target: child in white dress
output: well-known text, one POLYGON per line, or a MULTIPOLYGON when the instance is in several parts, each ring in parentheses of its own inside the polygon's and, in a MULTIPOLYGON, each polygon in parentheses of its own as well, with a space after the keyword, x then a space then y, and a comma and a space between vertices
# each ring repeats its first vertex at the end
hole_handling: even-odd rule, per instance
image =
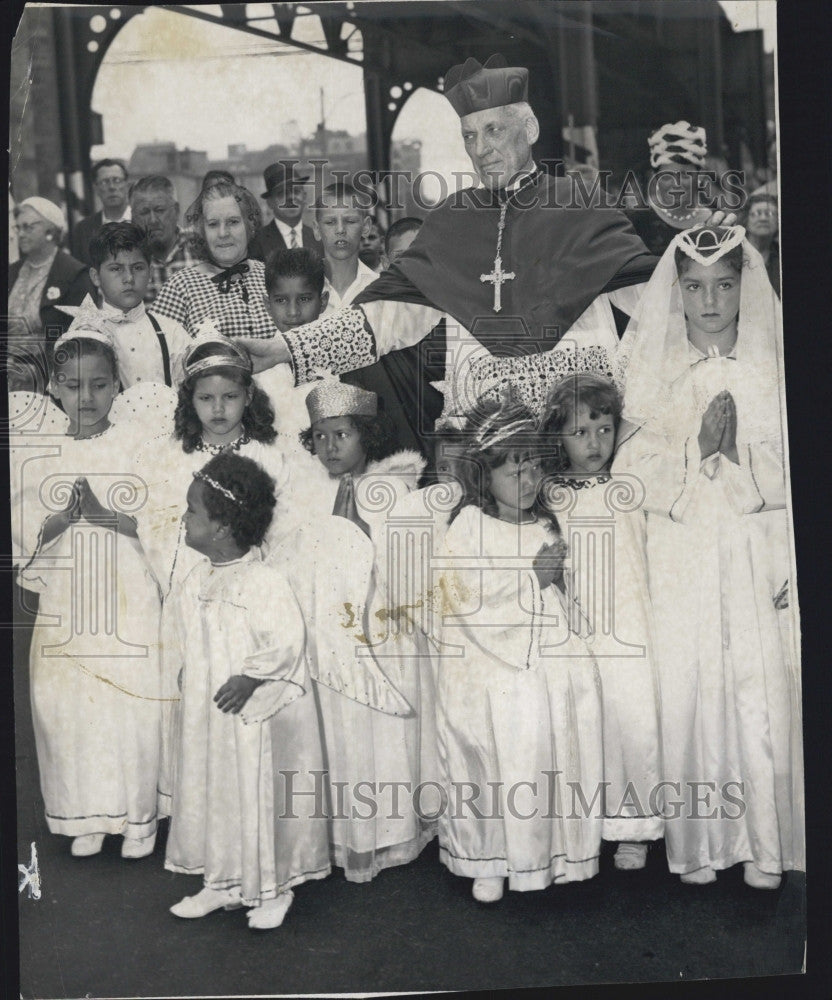
POLYGON ((648 571, 655 630, 655 654, 660 682, 661 743, 666 813, 665 835, 669 868, 686 883, 714 882, 718 871, 743 862, 745 883, 764 890, 778 887, 783 870, 804 868, 801 741, 797 665, 784 655, 778 619, 787 600, 790 571, 779 306, 760 255, 745 241, 743 228, 704 228, 681 233, 671 244, 652 277, 621 344, 625 420, 629 423, 612 470, 637 475, 646 490, 648 571))
POLYGON ((560 584, 565 549, 555 517, 539 503, 543 446, 530 411, 515 402, 481 402, 465 427, 468 437, 467 462, 458 464, 464 490, 445 537, 439 579, 444 602, 437 693, 439 751, 448 806, 440 814, 440 859, 453 873, 473 879, 473 898, 486 904, 501 899, 506 877, 512 890, 541 890, 552 883, 586 879, 597 873, 601 836, 600 794, 603 777, 600 690, 595 659, 582 639, 570 631, 560 584))
POLYGON ((316 709, 304 661, 304 623, 293 592, 282 574, 264 563, 259 550, 275 508, 274 481, 254 461, 226 451, 193 475, 184 518, 187 544, 203 557, 172 594, 165 655, 179 662, 182 697, 177 738, 172 816, 165 865, 172 872, 203 875, 204 889, 170 908, 177 917, 198 918, 220 908, 250 907, 247 920, 250 928, 265 929, 280 926, 292 902, 294 885, 329 874, 326 822, 322 800, 315 801, 316 778, 323 770, 316 709))
POLYGON ((566 376, 551 389, 541 422, 543 435, 558 449, 555 472, 543 492, 548 506, 557 513, 570 554, 566 581, 576 615, 585 615, 590 628, 587 640, 596 658, 602 680, 605 788, 604 840, 620 841, 613 861, 618 869, 635 870, 645 866, 648 842, 663 837, 663 821, 657 799, 660 779, 657 685, 651 652, 646 563, 644 555, 645 514, 642 508, 643 494, 639 480, 619 474, 612 477, 610 468, 621 411, 621 400, 615 385, 603 375, 587 371, 566 376))
MULTIPOLYGON (((192 475, 213 455, 229 452, 253 459, 274 478, 280 491, 286 486, 286 467, 274 426, 274 412, 263 390, 253 380, 248 352, 231 340, 209 335, 193 343, 184 360, 184 378, 179 387, 173 430, 147 440, 136 450, 135 469, 147 485, 147 501, 138 513, 138 532, 158 580, 164 601, 201 557, 185 543, 182 520, 186 495, 192 475)), ((171 789, 171 749, 175 731, 178 700, 175 671, 166 670, 167 659, 163 659, 162 683, 164 700, 162 755, 159 784, 159 808, 163 816, 169 814, 171 789)), ((267 530, 266 545, 281 527, 281 507, 267 530)))
MULTIPOLYGON (((282 449, 278 446, 274 411, 265 393, 253 379, 251 361, 246 351, 232 340, 208 333, 192 344, 184 359, 184 378, 179 386, 173 433, 165 433, 146 442, 137 455, 136 468, 148 483, 148 504, 139 517, 139 533, 152 560, 165 596, 170 592, 174 578, 181 579, 198 558, 184 543, 181 527, 184 499, 192 474, 212 456, 228 451, 253 459, 275 478, 279 491, 285 489, 287 472, 282 449)), ((268 534, 280 529, 276 518, 268 534)))
POLYGON ((433 716, 433 692, 429 671, 421 671, 413 658, 374 655, 374 646, 383 641, 389 616, 386 540, 387 514, 398 498, 415 488, 425 462, 417 452, 394 452, 395 442, 389 423, 378 414, 376 394, 327 378, 308 393, 307 404, 311 425, 301 437, 310 454, 305 475, 295 477, 287 505, 298 530, 274 556, 295 586, 307 623, 307 650, 321 716, 330 789, 331 849, 333 861, 351 881, 368 881, 385 868, 411 862, 436 833, 436 823, 413 797, 419 783, 435 779, 435 746, 421 726, 433 716))
POLYGON ((143 433, 140 421, 111 421, 111 408, 119 391, 113 341, 103 329, 76 328, 55 342, 50 388, 63 407, 63 422, 54 404, 47 403, 44 425, 52 428, 52 447, 24 447, 14 463, 22 586, 41 594, 30 650, 31 695, 37 753, 48 828, 54 833, 72 837, 72 855, 91 856, 101 851, 105 834, 122 835, 122 858, 142 858, 153 852, 157 827, 156 792, 160 747, 159 591, 137 536, 135 519, 129 511, 141 503, 141 486, 131 471, 129 457, 143 433))

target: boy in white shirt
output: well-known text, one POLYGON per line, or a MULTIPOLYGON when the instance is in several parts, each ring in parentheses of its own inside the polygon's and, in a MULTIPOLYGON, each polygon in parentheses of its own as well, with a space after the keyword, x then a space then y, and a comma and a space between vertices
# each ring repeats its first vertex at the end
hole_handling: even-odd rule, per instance
POLYGON ((123 389, 142 382, 156 382, 173 386, 182 380, 182 360, 191 343, 191 337, 176 320, 145 310, 144 297, 150 276, 150 254, 145 230, 131 221, 106 224, 90 242, 91 280, 101 294, 102 301, 100 311, 113 338, 118 365, 119 378, 123 389))
POLYGON ((313 231, 323 246, 326 278, 324 288, 328 295, 328 303, 322 314, 326 316, 352 303, 355 297, 368 285, 378 278, 378 274, 359 259, 362 238, 369 233, 372 220, 359 192, 349 183, 339 181, 325 187, 315 205, 313 231))

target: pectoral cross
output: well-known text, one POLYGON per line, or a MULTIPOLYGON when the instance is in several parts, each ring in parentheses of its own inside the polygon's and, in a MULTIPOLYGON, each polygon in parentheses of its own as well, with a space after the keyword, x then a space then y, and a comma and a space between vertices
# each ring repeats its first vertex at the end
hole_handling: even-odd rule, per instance
POLYGON ((502 283, 516 278, 514 272, 504 272, 502 269, 502 257, 498 254, 495 259, 493 271, 489 274, 481 274, 480 281, 494 284, 494 299, 493 310, 496 314, 501 311, 501 287, 502 283))

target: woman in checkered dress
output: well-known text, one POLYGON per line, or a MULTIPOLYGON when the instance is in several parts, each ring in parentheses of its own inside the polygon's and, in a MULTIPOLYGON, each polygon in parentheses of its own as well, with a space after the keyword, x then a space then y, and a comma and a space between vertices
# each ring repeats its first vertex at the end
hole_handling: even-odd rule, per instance
POLYGON ((206 320, 211 321, 212 329, 230 338, 238 337, 269 338, 275 335, 276 329, 265 307, 264 264, 247 258, 249 243, 262 224, 259 207, 250 192, 238 185, 221 183, 201 192, 186 214, 186 221, 193 234, 194 253, 201 258, 199 263, 176 273, 164 284, 154 304, 154 311, 177 320, 195 337, 206 320))

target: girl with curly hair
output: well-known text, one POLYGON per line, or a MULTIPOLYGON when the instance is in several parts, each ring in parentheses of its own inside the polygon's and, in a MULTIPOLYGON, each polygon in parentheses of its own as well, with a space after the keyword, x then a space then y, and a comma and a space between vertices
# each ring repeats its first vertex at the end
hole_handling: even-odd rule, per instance
POLYGON ((600 799, 603 777, 600 696, 596 664, 587 643, 569 628, 566 600, 560 588, 565 550, 556 518, 540 500, 545 447, 531 413, 517 402, 481 400, 463 428, 467 438, 466 461, 457 464, 463 491, 442 544, 443 568, 438 578, 443 612, 438 646, 437 723, 441 780, 448 805, 439 815, 440 859, 452 873, 473 879, 473 896, 480 903, 493 903, 502 898, 506 877, 513 891, 541 890, 550 884, 590 878, 597 873, 601 835, 600 799))
POLYGON ((184 378, 179 387, 173 436, 161 436, 146 443, 137 456, 138 469, 148 482, 149 498, 138 524, 165 596, 170 591, 174 575, 179 576, 193 564, 193 555, 188 553, 181 532, 182 501, 188 478, 208 457, 227 451, 237 452, 256 461, 276 479, 282 492, 286 488, 288 473, 282 450, 278 446, 274 411, 268 397, 253 379, 251 361, 245 349, 222 337, 211 337, 196 342, 184 359, 184 378))
MULTIPOLYGON (((264 392, 254 383, 248 353, 232 341, 217 337, 196 342, 184 359, 184 380, 180 385, 173 432, 146 441, 136 453, 135 466, 147 486, 147 500, 137 516, 139 536, 156 575, 164 601, 196 562, 199 556, 186 543, 182 521, 185 494, 191 477, 212 455, 235 453, 258 462, 278 484, 280 498, 288 483, 288 469, 274 429, 274 412, 264 392)), ((165 815, 170 809, 170 750, 176 711, 175 673, 162 672, 166 696, 173 699, 164 710, 162 767, 160 781, 160 808, 165 815)), ((264 544, 268 547, 285 527, 281 500, 279 516, 273 520, 264 544)))
POLYGON ((292 903, 294 886, 329 874, 326 822, 319 803, 309 796, 323 767, 315 702, 304 662, 304 621, 292 590, 282 573, 264 563, 260 549, 272 520, 276 503, 274 481, 255 461, 225 450, 192 475, 184 518, 185 542, 201 558, 173 593, 166 610, 164 654, 176 667, 182 697, 176 736, 172 821, 167 843, 165 868, 184 875, 201 875, 205 887, 170 908, 177 918, 198 918, 219 909, 247 908, 250 929, 279 927, 292 903))

